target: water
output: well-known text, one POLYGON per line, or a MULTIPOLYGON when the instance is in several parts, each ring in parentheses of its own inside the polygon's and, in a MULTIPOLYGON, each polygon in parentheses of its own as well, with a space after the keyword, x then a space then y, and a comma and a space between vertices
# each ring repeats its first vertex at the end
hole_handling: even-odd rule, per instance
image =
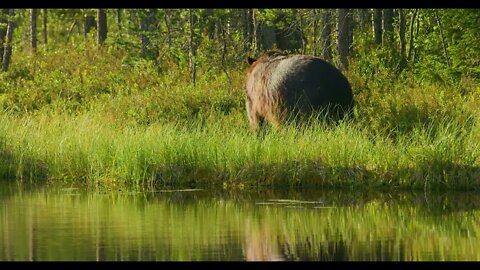
POLYGON ((473 193, 358 193, 350 191, 282 191, 236 192, 200 190, 143 193, 86 191, 82 188, 49 187, 43 186, 30 187, 13 182, 0 181, 0 261, 229 261, 262 260, 327 261, 383 261, 480 260, 480 242, 478 238, 480 231, 479 194, 473 193))

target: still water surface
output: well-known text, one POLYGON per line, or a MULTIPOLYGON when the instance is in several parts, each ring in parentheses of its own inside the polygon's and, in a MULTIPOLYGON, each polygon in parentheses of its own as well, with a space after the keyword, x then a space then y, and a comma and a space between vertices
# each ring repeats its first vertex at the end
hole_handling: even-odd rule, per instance
POLYGON ((49 187, 44 186, 30 187, 10 181, 0 181, 0 261, 7 261, 185 261, 241 261, 250 260, 381 261, 480 260, 480 193, 385 193, 317 190, 295 191, 230 192, 219 190, 164 191, 143 193, 86 191, 81 188, 49 187))

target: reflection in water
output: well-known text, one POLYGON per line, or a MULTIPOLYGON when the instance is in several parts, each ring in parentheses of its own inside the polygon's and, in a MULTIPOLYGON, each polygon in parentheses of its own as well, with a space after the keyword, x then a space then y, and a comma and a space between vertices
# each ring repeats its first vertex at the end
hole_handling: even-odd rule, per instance
POLYGON ((185 192, 129 193, 115 192, 86 192, 80 188, 33 187, 19 186, 15 183, 0 182, 0 260, 35 261, 65 260, 74 261, 135 261, 148 260, 169 261, 202 260, 254 261, 299 260, 331 261, 362 260, 408 261, 417 260, 479 260, 480 241, 476 238, 480 231, 478 194, 465 193, 431 194, 379 193, 357 193, 349 191, 273 191, 228 193, 224 191, 201 190, 185 192))

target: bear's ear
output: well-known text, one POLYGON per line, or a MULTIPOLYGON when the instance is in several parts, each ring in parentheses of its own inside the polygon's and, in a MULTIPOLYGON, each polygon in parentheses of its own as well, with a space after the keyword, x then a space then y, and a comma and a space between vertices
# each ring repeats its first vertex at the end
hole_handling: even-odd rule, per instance
POLYGON ((249 65, 251 65, 257 60, 253 58, 252 58, 248 56, 247 55, 247 59, 246 60, 249 65))

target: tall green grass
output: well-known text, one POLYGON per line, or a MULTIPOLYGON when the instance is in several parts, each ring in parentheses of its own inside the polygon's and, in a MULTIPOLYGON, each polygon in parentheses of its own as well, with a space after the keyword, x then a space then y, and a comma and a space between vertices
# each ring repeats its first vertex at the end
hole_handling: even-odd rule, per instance
POLYGON ((83 180, 86 184, 113 187, 171 187, 228 186, 232 187, 259 186, 289 186, 364 187, 469 189, 478 188, 480 143, 475 136, 479 130, 478 126, 471 132, 459 132, 467 129, 457 123, 450 122, 436 127, 434 134, 429 128, 416 130, 408 136, 403 136, 393 140, 373 135, 352 123, 345 122, 335 126, 326 126, 321 123, 303 128, 287 127, 283 129, 267 131, 263 136, 258 136, 247 129, 219 123, 204 125, 194 121, 187 125, 159 123, 146 126, 137 124, 121 126, 92 114, 83 114, 76 116, 30 116, 26 117, 0 116, 1 135, 4 141, 2 151, 10 155, 11 171, 18 178, 34 178, 43 176, 53 180, 76 181, 83 180))
POLYGON ((420 189, 478 189, 480 185, 480 109, 480 88, 476 82, 466 78, 454 85, 428 83, 408 77, 408 73, 398 75, 380 70, 372 81, 366 79, 354 62, 348 75, 356 98, 355 119, 334 126, 319 120, 301 127, 288 126, 269 130, 261 136, 249 130, 244 105, 244 69, 217 71, 200 70, 196 87, 191 86, 187 72, 167 63, 158 68, 143 60, 133 59, 123 50, 67 50, 54 53, 39 52, 35 57, 19 52, 10 72, 0 74, 0 176, 5 178, 32 179, 44 178, 53 181, 79 181, 88 185, 115 188, 140 188, 218 186, 241 188, 281 186, 285 187, 312 186, 358 188, 362 187, 420 189))

